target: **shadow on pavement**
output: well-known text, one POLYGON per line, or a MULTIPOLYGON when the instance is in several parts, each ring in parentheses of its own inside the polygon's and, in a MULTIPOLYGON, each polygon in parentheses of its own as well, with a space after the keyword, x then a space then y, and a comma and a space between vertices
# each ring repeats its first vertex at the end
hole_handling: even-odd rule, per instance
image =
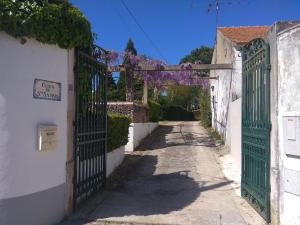
POLYGON ((209 136, 205 134, 190 132, 184 132, 181 124, 177 125, 161 125, 149 136, 141 142, 141 143, 137 149, 140 150, 152 150, 170 147, 177 146, 198 146, 211 147, 215 147, 215 143, 212 137, 209 136), (172 134, 176 134, 177 132, 178 136, 179 137, 173 140, 169 138, 168 139, 170 141, 167 141, 167 134, 168 135, 172 134), (178 142, 178 138, 182 138, 184 142, 178 142))
MULTIPOLYGON (((192 203, 204 192, 212 189, 216 189, 230 184, 232 181, 223 179, 214 183, 207 181, 196 181, 189 175, 190 171, 185 170, 162 174, 155 174, 158 161, 158 155, 151 155, 151 151, 138 151, 127 155, 121 166, 116 170, 108 180, 104 193, 98 195, 96 203, 94 202, 86 214, 84 219, 82 216, 76 219, 71 219, 69 223, 65 223, 65 225, 82 225, 97 220, 105 220, 109 218, 117 219, 126 216, 141 216, 165 214, 175 211, 179 211, 192 203)), ((180 145, 203 146, 212 146, 213 141, 200 134, 190 133, 184 133, 179 129, 174 129, 174 126, 162 125, 149 137, 145 139, 141 145, 141 149, 151 150, 180 145), (173 142, 167 141, 167 135, 171 133, 178 133, 184 140, 184 144, 173 142)))
POLYGON ((223 181, 209 185, 206 185, 205 181, 199 183, 189 176, 189 171, 181 171, 165 174, 154 174, 157 162, 157 157, 150 155, 136 156, 138 155, 127 155, 124 162, 113 175, 109 181, 107 188, 109 195, 101 202, 99 206, 89 219, 94 219, 105 220, 106 218, 115 217, 115 218, 134 215, 141 216, 164 214, 179 210, 187 206, 197 199, 201 193, 209 190, 219 188, 230 184, 232 181, 223 181))

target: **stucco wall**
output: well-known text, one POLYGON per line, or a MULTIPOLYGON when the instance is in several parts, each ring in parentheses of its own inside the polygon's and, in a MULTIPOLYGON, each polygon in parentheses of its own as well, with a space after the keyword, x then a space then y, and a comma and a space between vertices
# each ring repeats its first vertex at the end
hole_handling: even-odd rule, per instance
POLYGON ((296 225, 300 224, 300 196, 293 194, 287 192, 284 184, 284 180, 289 179, 300 179, 300 158, 286 155, 285 150, 286 146, 284 142, 284 133, 285 131, 283 125, 283 116, 300 116, 300 25, 290 28, 279 33, 277 38, 278 60, 278 119, 279 141, 280 163, 280 174, 281 178, 280 186, 281 200, 280 204, 281 208, 281 225, 296 225), (295 177, 287 177, 286 169, 296 171, 295 177))
POLYGON ((241 168, 241 120, 241 97, 233 102, 230 103, 230 108, 229 106, 230 111, 230 115, 231 127, 230 126, 231 132, 231 139, 230 143, 231 143, 230 149, 230 153, 235 163, 238 168, 241 168))
POLYGON ((67 85, 68 63, 68 51, 55 46, 42 44, 34 40, 29 40, 23 45, 17 40, 0 31, 0 75, 1 79, 0 86, 0 224, 44 225, 57 223, 64 216, 65 204, 66 163, 67 149, 67 85), (37 152, 37 124, 56 124, 58 128, 58 144, 56 150, 45 152, 37 152), (33 83, 35 78, 53 81, 61 83, 61 101, 52 101, 33 98, 33 83))
POLYGON ((236 44, 229 40, 225 37, 218 31, 217 36, 217 43, 215 47, 212 62, 216 64, 229 63, 233 64, 233 70, 221 70, 211 71, 210 76, 214 76, 218 77, 218 80, 211 80, 211 87, 213 86, 215 90, 211 91, 212 125, 223 137, 225 141, 225 143, 229 148, 231 145, 231 122, 236 122, 230 120, 230 103, 235 100, 241 97, 241 79, 242 65, 241 54, 238 50, 236 44))
POLYGON ((106 162, 106 177, 109 177, 118 166, 123 162, 125 155, 125 146, 122 146, 118 148, 113 150, 113 151, 107 153, 106 162))
POLYGON ((134 150, 140 143, 145 137, 152 133, 153 130, 158 127, 158 123, 154 122, 149 122, 151 123, 132 123, 130 127, 129 128, 129 140, 126 146, 125 147, 125 151, 134 151, 134 150))
POLYGON ((270 29, 268 33, 266 41, 269 45, 270 49, 270 62, 271 66, 270 75, 270 117, 272 126, 270 136, 270 184, 271 188, 270 199, 271 215, 271 219, 272 225, 276 225, 280 224, 280 209, 279 205, 280 191, 279 184, 280 186, 280 178, 279 173, 280 169, 279 166, 280 162, 279 158, 278 139, 278 78, 278 67, 277 44, 277 29, 275 23, 270 29))

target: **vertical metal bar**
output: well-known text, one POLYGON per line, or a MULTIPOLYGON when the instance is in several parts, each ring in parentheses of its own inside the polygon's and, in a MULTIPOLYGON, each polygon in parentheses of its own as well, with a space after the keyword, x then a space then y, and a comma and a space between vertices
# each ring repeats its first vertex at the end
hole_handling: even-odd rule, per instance
POLYGON ((106 95, 107 89, 107 62, 104 64, 99 63, 88 55, 77 50, 76 49, 75 81, 75 91, 76 99, 74 129, 74 178, 73 209, 75 210, 76 205, 82 200, 87 198, 96 191, 100 189, 105 184, 106 174, 106 161, 107 129, 107 99, 106 95))
MULTIPOLYGON (((98 104, 97 121, 97 127, 99 131, 103 131, 101 129, 101 103, 100 98, 101 92, 100 94, 101 88, 102 88, 100 83, 101 81, 101 74, 98 68, 99 77, 98 78, 98 85, 97 92, 98 104)), ((96 156, 96 172, 97 176, 96 181, 96 185, 97 189, 100 181, 100 168, 99 170, 100 164, 100 159, 98 151, 100 145, 100 141, 97 145, 95 152, 96 156)), ((100 139, 102 135, 100 132, 99 136, 99 140, 100 139)))
POLYGON ((265 54, 266 60, 266 64, 267 84, 267 102, 268 100, 267 107, 267 116, 268 126, 267 139, 267 143, 266 148, 267 146, 267 158, 266 156, 267 166, 266 170, 267 174, 267 188, 266 186, 267 196, 266 206, 267 210, 267 217, 268 223, 270 220, 270 194, 271 190, 270 179, 270 158, 271 160, 270 153, 270 131, 271 127, 270 116, 270 91, 271 93, 270 84, 270 68, 271 70, 270 61, 270 49, 268 44, 265 48, 266 48, 265 54))
POLYGON ((73 130, 74 130, 73 142, 73 146, 74 168, 73 187, 73 210, 74 212, 76 208, 77 196, 77 178, 78 174, 77 169, 77 163, 78 159, 77 152, 78 124, 78 110, 79 106, 78 105, 79 93, 78 89, 79 81, 79 53, 77 48, 75 51, 75 62, 76 62, 74 74, 75 86, 74 85, 75 95, 75 120, 73 126, 74 126, 73 130))
POLYGON ((105 83, 104 88, 105 86, 104 93, 104 110, 105 124, 104 131, 105 129, 104 144, 104 172, 103 170, 104 181, 103 185, 106 185, 106 172, 107 157, 106 159, 107 151, 107 93, 107 85, 108 67, 108 63, 106 58, 105 63, 105 77, 104 81, 105 83))

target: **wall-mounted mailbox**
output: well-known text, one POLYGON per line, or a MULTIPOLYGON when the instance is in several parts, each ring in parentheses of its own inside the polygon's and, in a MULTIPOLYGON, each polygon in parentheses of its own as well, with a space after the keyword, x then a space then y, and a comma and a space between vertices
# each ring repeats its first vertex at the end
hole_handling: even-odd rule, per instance
POLYGON ((42 124, 44 125, 38 125, 38 150, 41 151, 48 151, 55 150, 57 146, 58 140, 57 130, 57 126, 55 125, 46 125, 42 124))
POLYGON ((285 168, 284 171, 284 190, 289 193, 294 194, 298 196, 300 196, 300 172, 298 171, 290 170, 285 168))
POLYGON ((283 135, 284 141, 283 139, 284 146, 284 150, 286 155, 299 156, 300 156, 300 116, 283 116, 283 135))

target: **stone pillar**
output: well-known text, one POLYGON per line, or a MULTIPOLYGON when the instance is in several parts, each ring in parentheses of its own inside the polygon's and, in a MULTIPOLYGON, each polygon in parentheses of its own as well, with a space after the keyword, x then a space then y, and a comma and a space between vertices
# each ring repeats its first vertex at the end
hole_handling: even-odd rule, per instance
POLYGON ((144 81, 143 94, 143 104, 146 105, 148 104, 148 85, 147 81, 144 81))
POLYGON ((127 67, 125 70, 125 77, 126 93, 126 102, 132 102, 134 101, 133 88, 133 71, 129 68, 127 67))

